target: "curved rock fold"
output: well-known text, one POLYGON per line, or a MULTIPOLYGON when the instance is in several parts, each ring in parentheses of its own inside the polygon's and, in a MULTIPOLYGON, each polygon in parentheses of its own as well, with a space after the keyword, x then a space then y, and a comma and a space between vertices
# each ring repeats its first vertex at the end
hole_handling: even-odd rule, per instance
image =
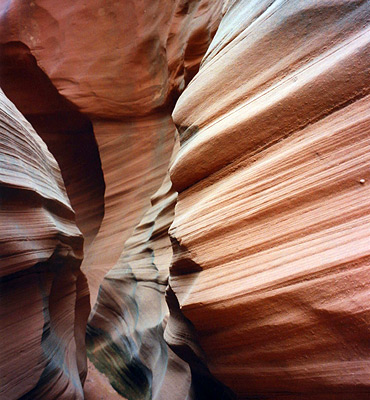
POLYGON ((0 84, 4 91, 0 91, 0 346, 1 399, 174 400, 260 399, 271 400, 364 400, 369 398, 370 311, 369 307, 370 161, 370 0, 214 0, 67 1, 62 4, 51 0, 15 1, 0 2, 0 84))
POLYGON ((89 294, 86 280, 79 268, 83 257, 83 238, 75 223, 74 213, 70 205, 56 161, 31 126, 1 91, 0 96, 0 147, 2 152, 0 174, 1 211, 0 254, 1 259, 0 308, 2 323, 0 337, 2 349, 1 360, 1 398, 44 399, 84 399, 82 386, 87 372, 84 333, 89 312, 89 294))

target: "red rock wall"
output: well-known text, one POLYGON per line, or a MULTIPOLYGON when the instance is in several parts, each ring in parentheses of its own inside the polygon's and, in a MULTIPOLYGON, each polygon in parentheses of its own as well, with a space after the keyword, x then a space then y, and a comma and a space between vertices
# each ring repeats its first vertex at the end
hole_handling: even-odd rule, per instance
POLYGON ((173 117, 180 131, 181 148, 171 168, 171 179, 179 194, 171 236, 181 244, 174 267, 182 260, 190 265, 187 275, 171 276, 170 283, 179 301, 182 312, 194 325, 213 374, 236 392, 239 398, 296 399, 367 399, 369 395, 369 282, 369 209, 370 61, 369 42, 370 3, 353 1, 301 2, 240 1, 228 3, 221 24, 196 76, 178 100, 173 117))
MULTIPOLYGON (((77 223, 86 238, 82 268, 88 278, 91 302, 95 303, 99 286, 104 276, 119 260, 127 240, 150 206, 150 198, 161 185, 166 174, 174 144, 175 127, 171 115, 176 99, 194 75, 216 29, 221 16, 221 2, 194 1, 158 2, 132 2, 98 1, 87 4, 82 1, 71 1, 60 4, 50 0, 29 2, 14 1, 2 5, 1 14, 2 69, 0 75, 1 84, 8 95, 33 124, 58 160, 70 200, 76 212, 77 223)), ((153 390, 159 391, 163 374, 160 369, 166 368, 168 350, 159 331, 159 348, 162 353, 153 390)), ((179 362, 174 354, 171 359, 179 371, 179 379, 168 382, 164 387, 171 387, 182 379, 184 389, 179 392, 184 394, 191 384, 181 377, 189 374, 186 367, 178 367, 179 362)), ((146 331, 154 319, 160 327, 167 312, 166 304, 162 295, 159 315, 154 308, 152 320, 143 323, 146 331)), ((162 269, 167 272, 171 254, 170 246, 167 238, 167 260, 162 269)), ((168 216, 162 228, 163 233, 172 221, 168 216)), ((152 230, 144 228, 150 237, 152 230)), ((94 395, 88 387, 89 397, 94 395)), ((167 281, 165 271, 162 280, 167 281)), ((169 398, 172 391, 167 389, 169 398)), ((140 231, 140 224, 135 232, 140 231)))
MULTIPOLYGON (((28 161, 23 169, 8 168, 1 186, 6 228, 0 247, 8 263, 2 263, 2 338, 7 338, 0 363, 6 398, 81 398, 86 371, 84 341, 89 299, 85 279, 79 268, 82 258, 82 240, 69 204, 76 212, 76 223, 85 239, 82 270, 87 276, 93 310, 89 318, 87 340, 90 358, 120 394, 130 399, 228 399, 234 396, 228 387, 241 399, 367 399, 369 394, 369 347, 368 272, 370 226, 368 220, 369 65, 369 0, 267 1, 85 1, 14 0, 0 3, 0 83, 4 91, 35 128, 59 164, 61 176, 54 160, 28 123, 6 99, 2 102, 5 139, 2 150, 15 138, 21 138, 11 148, 28 149, 17 158, 28 161), (38 168, 28 168, 30 154, 38 168)), ((108 390, 106 381, 91 367, 84 394, 88 400, 120 398, 108 390)))
POLYGON ((63 97, 40 67, 28 47, 20 42, 8 42, 0 46, 1 69, 0 74, 0 84, 6 94, 13 101, 43 140, 58 162, 71 204, 76 213, 76 222, 85 239, 85 248, 87 248, 98 232, 104 213, 104 182, 99 154, 91 122, 88 118, 79 112, 77 107, 63 97))
MULTIPOLYGON (((221 2, 195 1, 128 1, 122 2, 101 0, 92 2, 69 0, 60 4, 52 0, 31 2, 13 1, 1 5, 1 42, 6 50, 15 44, 28 50, 61 98, 45 105, 42 100, 21 94, 15 78, 9 79, 8 71, 21 66, 16 58, 7 70, 1 72, 4 89, 24 114, 41 115, 48 115, 48 106, 58 110, 70 101, 93 127, 78 129, 76 121, 64 130, 76 140, 79 134, 91 129, 98 144, 100 159, 90 163, 79 161, 80 169, 89 178, 82 186, 77 172, 72 177, 85 195, 77 193, 75 203, 88 209, 77 213, 77 222, 81 219, 89 226, 88 246, 99 231, 90 251, 86 245, 83 269, 88 276, 92 305, 95 300, 101 280, 117 261, 123 249, 124 244, 150 205, 149 199, 159 187, 166 173, 173 146, 175 129, 171 116, 175 101, 197 68, 219 23, 221 2), (99 174, 100 167, 104 173, 105 194, 102 200, 103 185, 99 174), (86 215, 92 200, 96 201, 95 212, 86 215), (96 194, 88 186, 92 181, 95 185, 96 194), (34 109, 29 112, 31 101, 34 109), (198 48, 195 53, 191 46, 198 48), (104 219, 102 209, 104 203, 104 219)), ((62 175, 69 176, 68 171, 70 160, 62 167, 62 175)), ((92 144, 86 160, 93 160, 94 149, 92 144)), ((35 128, 39 131, 57 130, 50 124, 45 129, 35 128)), ((73 157, 80 161, 83 155, 77 153, 73 157)))

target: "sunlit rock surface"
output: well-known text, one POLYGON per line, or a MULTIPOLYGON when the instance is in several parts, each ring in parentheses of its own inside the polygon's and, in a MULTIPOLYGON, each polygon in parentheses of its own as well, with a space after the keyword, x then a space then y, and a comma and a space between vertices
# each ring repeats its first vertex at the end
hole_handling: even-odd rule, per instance
POLYGON ((90 308, 86 278, 81 272, 83 238, 75 223, 74 213, 68 199, 57 163, 33 128, 0 90, 0 148, 1 152, 0 167, 0 256, 1 260, 0 277, 0 337, 1 351, 0 366, 1 382, 0 399, 83 399, 82 385, 86 377, 85 329, 90 308))
POLYGON ((181 245, 176 261, 187 260, 189 275, 171 276, 170 282, 184 315, 194 324, 213 374, 236 392, 239 398, 330 399, 367 399, 370 391, 369 329, 370 325, 369 295, 370 223, 369 218, 370 60, 369 33, 370 3, 366 1, 238 1, 228 3, 218 31, 202 63, 201 69, 177 102, 173 116, 181 136, 181 148, 171 168, 172 185, 180 192, 170 235, 181 245))
MULTIPOLYGON (((166 173, 174 142, 175 129, 171 116, 175 101, 195 73, 221 18, 222 1, 131 1, 101 0, 87 3, 83 0, 68 0, 61 3, 50 0, 27 1, 0 1, 0 41, 7 57, 6 68, 0 71, 5 92, 24 114, 30 114, 30 101, 33 102, 34 114, 42 116, 43 131, 56 132, 55 123, 46 120, 47 108, 34 94, 20 94, 20 87, 14 78, 9 82, 9 71, 22 67, 18 56, 12 58, 13 48, 21 49, 23 54, 28 50, 42 71, 62 98, 73 105, 87 120, 83 126, 81 118, 63 131, 77 140, 71 144, 76 145, 82 133, 86 134, 86 145, 90 139, 88 131, 93 132, 98 145, 100 160, 88 163, 83 160, 86 151, 90 152, 88 160, 93 160, 95 150, 92 142, 82 151, 74 153, 73 157, 79 160, 79 169, 89 180, 78 179, 78 171, 72 176, 76 183, 70 192, 78 191, 75 202, 83 209, 75 208, 78 223, 81 219, 88 227, 89 234, 82 268, 88 277, 92 304, 94 304, 102 277, 115 265, 120 256, 125 242, 150 206, 150 198, 160 186, 166 173), (84 213, 87 204, 94 205, 89 214, 84 213), (95 182, 95 193, 88 187, 95 182), (104 177, 104 184, 100 181, 102 172, 104 177)), ((63 108, 62 119, 70 119, 71 112, 66 104, 60 105, 56 98, 54 108, 63 108)), ((70 162, 60 163, 63 176, 67 176, 70 162)), ((24 91, 36 91, 35 85, 28 85, 24 91)), ((39 76, 37 87, 46 86, 39 76)), ((31 80, 36 80, 34 72, 31 80)), ((59 131, 64 129, 57 124, 59 131)))
POLYGON ((83 398, 82 387, 86 373, 84 333, 89 306, 87 284, 79 268, 82 258, 82 233, 85 240, 82 267, 88 281, 92 308, 87 329, 88 354, 92 361, 84 389, 86 400, 111 400, 121 398, 169 400, 230 399, 236 395, 239 399, 334 400, 367 399, 370 391, 369 298, 369 136, 370 71, 369 36, 370 2, 365 0, 293 0, 167 1, 163 0, 95 1, 12 0, 0 2, 0 86, 48 146, 49 152, 27 122, 4 97, 1 109, 5 110, 1 155, 19 154, 26 166, 10 163, 1 177, 1 214, 6 228, 0 243, 2 280, 1 356, 2 394, 6 399, 83 398))
MULTIPOLYGON (((165 178, 174 144, 175 129, 171 116, 176 99, 197 71, 221 18, 222 2, 192 1, 155 1, 131 2, 99 1, 88 4, 82 1, 63 2, 63 6, 50 0, 27 2, 14 1, 1 3, 1 84, 8 95, 35 126, 59 162, 69 197, 75 211, 77 223, 85 238, 85 255, 82 267, 88 279, 91 296, 91 305, 95 303, 99 286, 105 274, 119 261, 126 242, 151 205, 150 200, 165 178)), ((164 286, 159 301, 161 310, 158 315, 154 304, 151 320, 143 324, 150 330, 154 320, 159 330, 155 340, 159 340, 160 352, 159 364, 144 360, 150 368, 157 366, 152 391, 159 392, 163 380, 170 399, 180 382, 184 387, 178 394, 185 393, 190 387, 189 371, 174 355, 167 357, 171 351, 164 342, 162 330, 163 319, 168 313, 164 297, 164 286), (179 379, 163 378, 167 363, 175 363, 173 377, 178 371, 179 379)), ((162 268, 162 285, 166 285, 171 254, 170 240, 166 238, 167 259, 162 268)), ((101 361, 94 360, 98 367, 107 362, 100 351, 101 361)), ((172 221, 170 217, 163 224, 163 235, 172 221)), ((109 310, 103 300, 98 309, 109 310)), ((145 346, 157 346, 152 339, 145 346)), ((93 396, 91 387, 87 387, 88 396, 93 396)), ((136 331, 135 324, 129 328, 136 331)))

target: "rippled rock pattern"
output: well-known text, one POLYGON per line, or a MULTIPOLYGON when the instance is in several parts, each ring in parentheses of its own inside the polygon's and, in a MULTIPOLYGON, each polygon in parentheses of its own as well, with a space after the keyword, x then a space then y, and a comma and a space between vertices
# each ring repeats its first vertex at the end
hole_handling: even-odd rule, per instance
POLYGON ((87 3, 83 0, 66 1, 61 4, 52 0, 37 0, 28 2, 14 1, 0 2, 0 34, 2 67, 0 71, 1 85, 8 96, 36 127, 58 160, 81 228, 86 238, 85 255, 82 267, 88 278, 92 305, 95 301, 99 286, 104 276, 116 263, 122 252, 125 242, 150 206, 150 198, 160 186, 166 174, 174 143, 175 128, 171 116, 175 101, 195 72, 217 28, 221 15, 221 1, 132 1, 100 0, 87 3), (16 67, 20 70, 21 85, 12 74, 16 67), (76 160, 76 174, 69 173, 72 158, 76 160), (75 149, 82 137, 86 144, 80 152, 75 149), (68 155, 58 155, 58 149, 72 148, 68 155), (41 90, 49 102, 42 101, 36 92, 41 90), (90 137, 90 132, 96 137, 95 149, 90 137), (50 117, 50 107, 55 110, 55 115, 50 117), (99 152, 99 158, 94 157, 96 148, 99 152), (95 184, 95 193, 89 186, 95 184))
POLYGON ((367 399, 370 391, 369 329, 370 323, 369 296, 370 226, 369 222, 370 56, 370 3, 366 1, 238 1, 229 3, 216 35, 204 58, 199 72, 178 100, 173 116, 181 137, 181 148, 171 168, 171 179, 179 195, 170 235, 182 246, 176 260, 188 260, 190 274, 170 277, 170 284, 179 301, 182 312, 193 323, 213 374, 237 393, 239 398, 328 399, 367 399))
MULTIPOLYGON (((172 254, 170 242, 167 232, 173 218, 174 208, 177 196, 167 175, 163 185, 152 199, 152 205, 125 245, 123 252, 117 264, 105 277, 99 291, 99 295, 88 325, 87 338, 89 357, 110 379, 114 387, 123 395, 130 399, 165 398, 165 394, 160 393, 166 376, 169 350, 163 338, 163 333, 167 311, 165 293, 172 254)), ((184 398, 184 389, 188 390, 190 380, 185 373, 180 375, 175 384, 180 394, 180 398, 184 398)), ((176 380, 176 374, 169 369, 172 374, 169 381, 176 380)), ((187 371, 186 365, 179 365, 180 371, 187 371)), ((169 393, 169 398, 176 398, 176 393, 169 393)))
POLYGON ((122 397, 131 400, 203 400, 232 399, 339 400, 368 399, 370 391, 369 232, 370 0, 218 0, 160 0, 32 1, 0 1, 0 86, 21 113, 1 94, 1 160, 5 166, 0 173, 2 231, 1 236, 1 348, 1 396, 7 399, 61 399, 114 400, 122 397), (90 368, 83 394, 86 369, 84 333, 89 311, 89 290, 92 309, 88 322, 86 341, 89 357, 103 375, 90 368), (106 388, 108 378, 117 394, 106 388))
POLYGON ((82 115, 74 105, 62 96, 39 65, 27 46, 19 42, 10 42, 0 45, 0 57, 1 61, 0 78, 0 84, 3 90, 32 125, 38 134, 46 144, 58 163, 70 202, 76 214, 76 222, 85 239, 84 247, 87 248, 98 232, 104 213, 104 183, 100 159, 91 122, 86 116, 82 115))
POLYGON ((90 308, 86 278, 81 272, 83 238, 75 223, 74 213, 69 202, 58 166, 54 158, 32 127, 0 90, 0 194, 1 198, 0 213, 0 254, 1 262, 0 277, 0 336, 1 350, 0 369, 1 379, 0 398, 5 399, 83 399, 82 385, 86 376, 85 329, 90 308))

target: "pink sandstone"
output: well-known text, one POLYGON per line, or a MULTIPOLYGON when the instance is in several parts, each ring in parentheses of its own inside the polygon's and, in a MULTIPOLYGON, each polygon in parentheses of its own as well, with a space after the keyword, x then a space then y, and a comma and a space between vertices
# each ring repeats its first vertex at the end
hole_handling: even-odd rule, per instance
POLYGON ((104 1, 0 0, 0 85, 11 102, 1 93, 0 177, 1 207, 1 322, 1 396, 7 399, 151 399, 166 400, 205 399, 366 400, 370 394, 369 329, 369 196, 370 2, 366 0, 274 1, 270 0, 104 1), (85 341, 86 324, 88 354, 95 367, 90 363, 87 376, 85 341))

